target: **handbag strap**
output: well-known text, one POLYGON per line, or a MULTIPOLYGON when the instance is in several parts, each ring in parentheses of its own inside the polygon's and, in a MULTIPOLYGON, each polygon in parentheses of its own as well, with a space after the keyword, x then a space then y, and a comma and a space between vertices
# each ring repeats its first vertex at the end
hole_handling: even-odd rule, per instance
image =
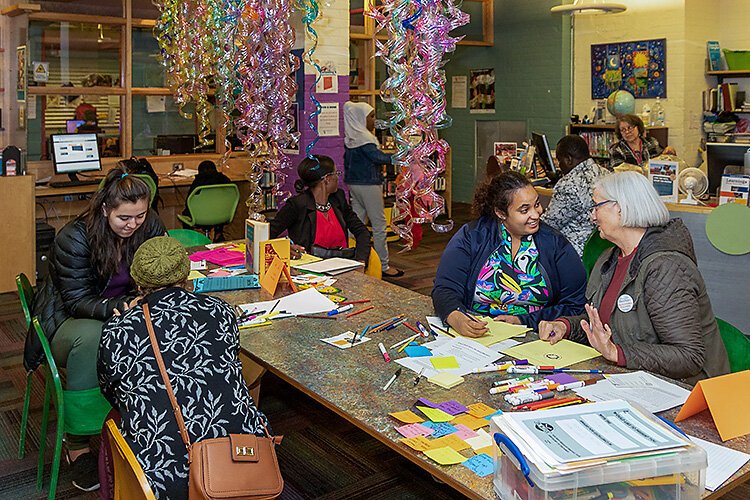
POLYGON ((183 441, 188 452, 188 463, 190 463, 192 456, 192 448, 190 440, 181 411, 173 391, 173 388, 169 379, 154 331, 148 304, 144 302, 143 309, 146 325, 150 340, 161 376, 166 388, 180 432, 183 441))

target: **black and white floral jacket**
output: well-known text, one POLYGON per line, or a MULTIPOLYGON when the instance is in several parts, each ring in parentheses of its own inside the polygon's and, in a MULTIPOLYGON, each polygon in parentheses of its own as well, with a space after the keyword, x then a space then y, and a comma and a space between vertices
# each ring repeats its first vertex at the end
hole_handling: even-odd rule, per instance
MULTIPOLYGON (((194 294, 181 288, 169 288, 152 293, 146 297, 161 353, 192 442, 225 436, 231 433, 251 433, 264 436, 263 424, 267 424, 266 417, 256 408, 242 377, 239 354, 239 334, 233 311, 227 303, 215 297, 194 294)), ((188 498, 188 458, 150 342, 141 305, 121 316, 115 316, 104 325, 98 356, 98 377, 103 394, 121 415, 120 429, 146 474, 157 498, 188 498)))

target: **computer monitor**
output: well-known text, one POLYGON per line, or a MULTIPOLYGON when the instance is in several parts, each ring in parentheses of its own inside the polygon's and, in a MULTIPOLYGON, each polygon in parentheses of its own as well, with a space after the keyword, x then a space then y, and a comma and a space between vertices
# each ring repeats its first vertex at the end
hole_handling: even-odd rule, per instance
POLYGON ((66 120, 66 132, 69 134, 76 134, 78 130, 78 126, 79 127, 85 123, 85 121, 83 120, 66 120))
POLYGON ((546 135, 535 132, 532 132, 532 145, 535 146, 536 154, 545 172, 547 178, 554 182, 559 176, 558 172, 552 157, 546 135))
POLYGON ((51 136, 54 169, 56 174, 67 174, 72 182, 80 182, 76 175, 78 172, 91 171, 100 171, 102 168, 99 151, 97 136, 96 134, 57 134, 51 136))
POLYGON ((721 180, 725 167, 729 165, 744 166, 744 154, 750 148, 750 144, 728 143, 706 143, 707 170, 709 185, 708 192, 714 196, 721 185, 721 180))

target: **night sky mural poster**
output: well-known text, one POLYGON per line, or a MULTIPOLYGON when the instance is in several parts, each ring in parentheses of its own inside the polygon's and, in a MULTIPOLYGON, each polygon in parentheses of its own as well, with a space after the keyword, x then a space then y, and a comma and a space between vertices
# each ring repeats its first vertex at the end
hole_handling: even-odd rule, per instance
POLYGON ((666 39, 651 40, 591 45, 592 93, 592 99, 607 98, 612 92, 619 89, 628 91, 637 98, 645 98, 666 97, 666 39))

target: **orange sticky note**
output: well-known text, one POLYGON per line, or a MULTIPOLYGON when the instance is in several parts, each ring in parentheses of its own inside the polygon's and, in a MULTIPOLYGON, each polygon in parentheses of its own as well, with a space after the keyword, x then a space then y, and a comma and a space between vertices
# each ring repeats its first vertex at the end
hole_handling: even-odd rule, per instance
POLYGON ((478 429, 488 425, 491 423, 487 420, 482 418, 478 418, 470 414, 463 414, 450 421, 451 424, 454 425, 462 424, 471 429, 476 431, 478 429))
POLYGON ((400 439, 401 442, 413 449, 419 451, 424 451, 429 450, 434 448, 434 440, 430 440, 422 436, 418 436, 410 438, 404 438, 400 439))
POLYGON ((431 441, 434 448, 443 447, 447 446, 457 451, 461 451, 467 449, 471 447, 467 442, 459 438, 453 434, 449 434, 447 435, 431 441))
POLYGON ((420 423, 425 421, 425 420, 409 410, 404 410, 406 411, 388 413, 390 416, 400 421, 401 422, 409 424, 414 423, 420 423))
POLYGON ((478 418, 483 418, 492 414, 498 410, 492 408, 487 405, 483 403, 479 402, 480 403, 471 404, 467 406, 469 409, 469 414, 474 416, 478 418))
POLYGON ((260 285, 263 290, 270 293, 272 297, 275 293, 279 280, 284 269, 284 264, 282 260, 277 257, 274 257, 273 261, 266 271, 262 278, 260 280, 260 285))
POLYGON ((675 419, 677 423, 708 408, 713 419, 722 441, 750 434, 750 419, 748 415, 750 411, 750 400, 744 396, 750 386, 750 370, 734 373, 699 381, 696 385, 675 419))

